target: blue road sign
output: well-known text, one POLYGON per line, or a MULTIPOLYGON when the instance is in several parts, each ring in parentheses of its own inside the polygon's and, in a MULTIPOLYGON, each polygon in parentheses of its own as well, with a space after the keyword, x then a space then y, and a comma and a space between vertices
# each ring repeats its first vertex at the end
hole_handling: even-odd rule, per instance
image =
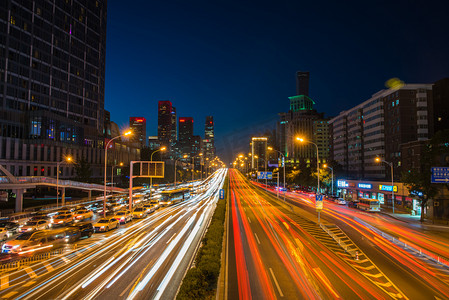
POLYGON ((321 211, 323 208, 323 199, 324 195, 317 194, 316 197, 316 209, 317 211, 321 211))
POLYGON ((431 183, 449 183, 449 167, 432 167, 431 170, 431 183))
POLYGON ((258 177, 256 178, 261 179, 272 179, 272 172, 258 172, 258 177))
POLYGON ((224 199, 225 195, 224 189, 220 189, 219 192, 219 199, 224 199))

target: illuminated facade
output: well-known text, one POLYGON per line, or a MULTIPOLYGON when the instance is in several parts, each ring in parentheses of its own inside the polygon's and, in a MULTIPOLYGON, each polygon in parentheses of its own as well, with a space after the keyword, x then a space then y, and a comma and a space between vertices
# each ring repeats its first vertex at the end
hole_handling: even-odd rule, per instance
MULTIPOLYGON (((76 159, 84 158, 91 164, 94 177, 101 173, 101 157, 103 157, 104 137, 108 134, 104 129, 105 48, 106 44, 106 0, 84 1, 72 0, 69 5, 64 1, 19 1, 5 0, 0 7, 0 101, 0 162, 14 175, 56 176, 55 170, 57 162, 61 161, 63 156, 71 154, 76 159)), ((72 165, 65 166, 61 177, 70 177, 74 174, 72 165)))
POLYGON ((169 148, 169 150, 173 146, 177 139, 176 134, 177 134, 176 125, 176 109, 172 105, 171 101, 158 101, 158 138, 161 144, 169 148))
POLYGON ((256 169, 258 166, 259 170, 264 169, 264 167, 267 162, 267 148, 268 138, 266 137, 252 137, 251 142, 251 165, 252 169, 256 169))
POLYGON ((208 116, 206 117, 205 126, 205 138, 203 141, 204 152, 204 156, 212 160, 215 156, 214 134, 214 123, 213 116, 208 116))
POLYGON ((142 117, 130 117, 129 120, 129 126, 133 133, 132 137, 129 139, 133 142, 137 144, 140 149, 144 148, 146 145, 146 119, 142 117))
POLYGON ((180 117, 179 120, 179 148, 182 153, 187 153, 185 154, 191 153, 192 149, 193 127, 193 118, 191 117, 180 117))

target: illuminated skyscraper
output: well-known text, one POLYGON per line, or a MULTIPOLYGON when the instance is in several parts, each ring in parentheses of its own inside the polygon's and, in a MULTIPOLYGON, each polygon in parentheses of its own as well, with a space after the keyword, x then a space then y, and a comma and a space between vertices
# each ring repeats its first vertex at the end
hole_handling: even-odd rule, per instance
POLYGON ((161 144, 167 147, 171 148, 176 141, 176 136, 177 132, 176 127, 176 109, 172 105, 171 101, 158 101, 158 138, 161 144))
POLYGON ((208 116, 206 117, 205 128, 205 138, 203 142, 204 152, 204 156, 210 158, 208 159, 213 159, 215 156, 214 135, 214 123, 213 116, 208 116))
POLYGON ((146 119, 142 117, 130 117, 129 122, 130 129, 132 130, 133 134, 131 138, 131 141, 136 142, 140 148, 141 149, 145 147, 146 145, 146 119))

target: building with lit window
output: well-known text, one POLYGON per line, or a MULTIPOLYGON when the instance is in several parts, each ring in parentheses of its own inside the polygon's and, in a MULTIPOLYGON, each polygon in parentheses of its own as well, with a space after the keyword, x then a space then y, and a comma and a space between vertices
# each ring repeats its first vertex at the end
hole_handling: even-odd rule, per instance
POLYGON ((176 124, 176 108, 172 105, 171 101, 158 101, 158 138, 162 146, 166 146, 170 150, 172 146, 176 143, 177 137, 176 138, 177 133, 176 124))
POLYGON ((187 153, 185 154, 191 153, 192 149, 193 127, 193 118, 191 117, 180 117, 179 120, 179 135, 178 140, 179 144, 179 148, 182 153, 187 153))
POLYGON ((133 133, 131 139, 130 137, 130 141, 136 143, 139 148, 141 149, 145 147, 146 145, 146 119, 142 117, 130 117, 129 120, 129 126, 133 133))
POLYGON ((204 152, 204 156, 212 160, 215 156, 214 132, 214 123, 213 116, 208 116, 206 117, 205 126, 205 137, 203 141, 204 152))
POLYGON ((251 145, 251 168, 254 169, 264 170, 265 169, 265 165, 268 163, 267 158, 268 137, 252 137, 250 147, 251 145))
MULTIPOLYGON (((0 7, 0 102, 0 163, 15 176, 56 176, 56 163, 62 160, 64 156, 71 155, 76 160, 85 159, 90 163, 94 176, 101 176, 104 153, 104 139, 107 133, 104 127, 105 120, 104 103, 106 35, 106 0, 86 1, 73 0, 68 3, 64 1, 19 1, 5 0, 0 7)), ((70 177, 75 173, 71 164, 62 167, 61 177, 70 177)))

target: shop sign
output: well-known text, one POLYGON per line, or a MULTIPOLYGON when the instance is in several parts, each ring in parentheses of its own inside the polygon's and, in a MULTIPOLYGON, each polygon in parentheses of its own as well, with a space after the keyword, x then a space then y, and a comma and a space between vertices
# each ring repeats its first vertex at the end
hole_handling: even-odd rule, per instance
POLYGON ((397 186, 385 185, 379 185, 379 190, 383 191, 387 191, 391 192, 392 191, 397 192, 397 186))
POLYGON ((372 184, 364 183, 359 183, 358 186, 358 188, 365 189, 372 189, 372 184))
POLYGON ((349 184, 344 180, 337 180, 337 187, 344 188, 349 187, 349 184))

